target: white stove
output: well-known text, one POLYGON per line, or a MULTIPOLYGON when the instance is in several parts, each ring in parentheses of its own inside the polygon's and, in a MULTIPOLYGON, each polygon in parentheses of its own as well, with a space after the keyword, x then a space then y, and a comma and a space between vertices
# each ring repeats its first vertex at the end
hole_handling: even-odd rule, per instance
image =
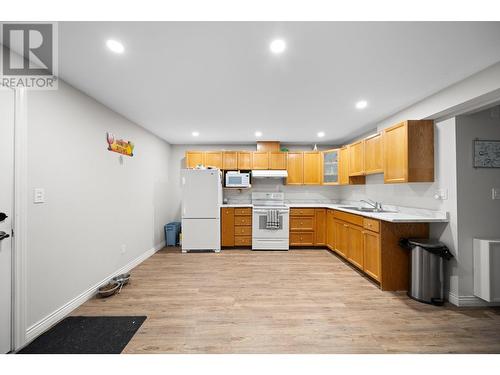
POLYGON ((289 250, 289 207, 284 204, 284 193, 280 192, 254 192, 252 195, 253 213, 252 238, 252 250, 289 250))

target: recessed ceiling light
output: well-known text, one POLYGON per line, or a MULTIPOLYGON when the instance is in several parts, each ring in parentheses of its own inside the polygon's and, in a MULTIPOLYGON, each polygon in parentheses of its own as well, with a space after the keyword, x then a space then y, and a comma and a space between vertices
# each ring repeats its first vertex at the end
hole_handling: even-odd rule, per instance
POLYGON ((124 52, 124 48, 123 44, 115 40, 111 39, 108 39, 106 43, 107 47, 113 52, 118 53, 120 54, 124 52))
POLYGON ((193 131, 192 134, 192 136, 197 137, 201 134, 197 131, 193 131))
POLYGON ((269 47, 271 52, 275 54, 279 54, 283 53, 286 49, 286 44, 284 40, 282 39, 276 39, 271 42, 269 47))
POLYGON ((256 137, 261 137, 262 136, 262 132, 260 131, 256 131, 255 134, 256 137))
POLYGON ((317 136, 321 138, 325 136, 325 132, 321 132, 323 131, 319 132, 318 131, 317 136))
POLYGON ((361 100, 357 102, 355 106, 356 106, 357 109, 363 109, 367 107, 368 103, 366 100, 361 100))

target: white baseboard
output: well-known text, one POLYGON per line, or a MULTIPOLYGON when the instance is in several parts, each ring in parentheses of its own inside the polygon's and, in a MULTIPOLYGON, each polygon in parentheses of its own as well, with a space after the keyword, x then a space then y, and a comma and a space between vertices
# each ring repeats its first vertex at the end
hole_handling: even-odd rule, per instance
POLYGON ((31 326, 26 330, 26 344, 32 341, 41 334, 60 321, 78 307, 93 297, 97 292, 98 288, 107 283, 112 277, 129 271, 147 259, 165 246, 165 242, 162 242, 131 261, 127 264, 99 282, 91 287, 42 319, 31 326))
POLYGON ((475 296, 459 296, 454 293, 450 292, 448 294, 448 301, 454 305, 460 307, 485 307, 500 306, 500 303, 498 302, 491 303, 483 300, 475 296))

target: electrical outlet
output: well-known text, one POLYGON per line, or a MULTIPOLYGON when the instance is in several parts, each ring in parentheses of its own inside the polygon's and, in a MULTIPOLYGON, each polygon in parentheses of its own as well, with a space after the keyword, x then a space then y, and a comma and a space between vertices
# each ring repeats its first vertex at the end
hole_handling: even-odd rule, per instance
POLYGON ((447 200, 448 198, 448 190, 446 189, 437 189, 434 195, 434 199, 439 200, 447 200))
POLYGON ((125 254, 126 252, 126 246, 127 245, 123 244, 121 246, 121 254, 125 254))
POLYGON ((500 198, 500 188, 492 188, 492 200, 499 200, 500 198))
POLYGON ((39 203, 45 203, 45 192, 43 188, 35 188, 34 191, 33 202, 38 204, 39 203))

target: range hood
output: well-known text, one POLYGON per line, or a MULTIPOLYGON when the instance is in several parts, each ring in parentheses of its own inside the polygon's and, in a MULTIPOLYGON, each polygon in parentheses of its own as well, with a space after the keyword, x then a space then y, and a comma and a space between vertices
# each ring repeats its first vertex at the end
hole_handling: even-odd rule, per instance
POLYGON ((252 170, 252 177, 255 178, 287 178, 288 176, 287 170, 252 170))

